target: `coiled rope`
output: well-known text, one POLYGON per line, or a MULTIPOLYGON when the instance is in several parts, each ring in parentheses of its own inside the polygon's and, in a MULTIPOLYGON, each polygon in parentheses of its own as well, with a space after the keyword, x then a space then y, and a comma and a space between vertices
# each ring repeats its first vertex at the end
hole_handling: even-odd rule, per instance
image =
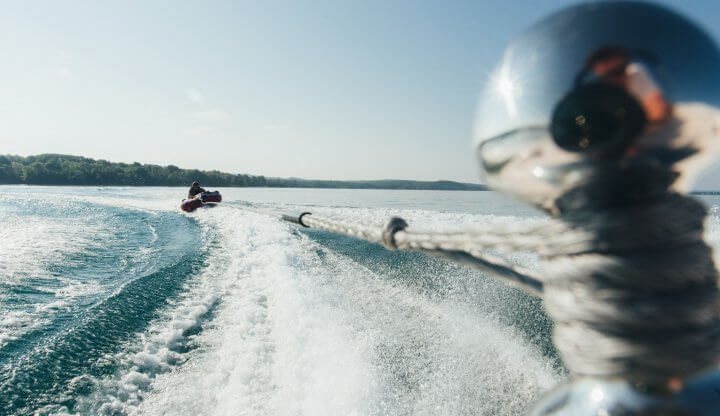
POLYGON ((344 222, 307 213, 282 218, 302 226, 342 234, 380 244, 392 250, 415 250, 450 259, 490 273, 494 276, 542 297, 548 312, 555 322, 554 341, 568 367, 574 374, 599 377, 615 377, 638 383, 661 385, 671 379, 688 377, 717 364, 720 353, 720 294, 711 250, 703 240, 705 209, 699 202, 682 195, 668 193, 651 203, 572 214, 536 226, 492 225, 481 231, 418 232, 408 228, 408 224, 400 218, 393 218, 382 228, 344 222), (534 252, 541 256, 539 271, 535 274, 490 255, 486 251, 534 252))

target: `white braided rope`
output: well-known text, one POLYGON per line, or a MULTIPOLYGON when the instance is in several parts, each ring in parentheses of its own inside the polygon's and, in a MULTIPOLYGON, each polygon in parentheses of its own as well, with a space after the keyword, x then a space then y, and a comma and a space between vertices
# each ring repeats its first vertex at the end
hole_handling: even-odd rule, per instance
POLYGON ((381 239, 382 230, 376 228, 355 224, 346 223, 326 218, 322 218, 315 215, 307 214, 302 216, 302 224, 308 227, 342 234, 366 240, 372 242, 382 244, 382 237, 381 239))
POLYGON ((555 322, 554 341, 569 368, 577 374, 601 377, 615 377, 643 383, 660 383, 672 377, 687 377, 717 363, 720 355, 720 300, 717 283, 717 275, 709 248, 702 239, 704 208, 690 198, 670 194, 656 203, 632 208, 588 213, 524 227, 490 224, 485 230, 433 232, 410 231, 403 220, 394 217, 384 228, 348 223, 305 213, 296 221, 305 226, 359 238, 394 249, 421 251, 484 270, 533 294, 542 295, 549 314, 555 322), (533 252, 541 255, 542 278, 490 256, 488 252, 533 252))
POLYGON ((542 283, 528 271, 483 252, 487 250, 502 247, 511 248, 515 250, 523 249, 528 251, 539 250, 543 240, 530 235, 524 235, 525 239, 519 238, 517 243, 513 243, 512 235, 502 235, 509 230, 518 231, 516 227, 510 227, 485 235, 477 233, 465 235, 458 231, 446 233, 418 232, 404 231, 406 224, 402 219, 394 218, 383 228, 349 223, 305 213, 296 221, 307 227, 346 235, 383 245, 390 249, 421 251, 437 257, 446 258, 489 273, 533 295, 539 295, 542 290, 542 283))
MULTIPOLYGON (((571 228, 562 222, 550 220, 548 224, 522 229, 516 226, 495 226, 485 231, 476 230, 469 232, 462 230, 439 232, 421 232, 404 229, 394 233, 394 249, 405 250, 430 250, 463 251, 469 253, 477 253, 484 250, 515 252, 532 252, 542 254, 556 253, 560 248, 564 251, 581 252, 592 248, 592 236, 586 231, 571 228)), ((339 233, 363 239, 374 243, 385 244, 382 237, 383 229, 360 224, 348 223, 311 214, 307 214, 302 217, 302 223, 308 227, 339 233)))
POLYGON ((552 224, 548 226, 535 229, 525 234, 519 234, 503 229, 492 229, 485 233, 480 234, 476 233, 469 234, 460 232, 427 233, 411 231, 399 231, 395 236, 396 244, 398 249, 412 250, 419 249, 448 250, 458 250, 473 253, 485 250, 490 250, 508 252, 533 252, 542 255, 554 253, 560 249, 581 252, 591 248, 592 239, 585 231, 571 229, 562 224, 552 224), (553 238, 547 237, 553 234, 553 238))

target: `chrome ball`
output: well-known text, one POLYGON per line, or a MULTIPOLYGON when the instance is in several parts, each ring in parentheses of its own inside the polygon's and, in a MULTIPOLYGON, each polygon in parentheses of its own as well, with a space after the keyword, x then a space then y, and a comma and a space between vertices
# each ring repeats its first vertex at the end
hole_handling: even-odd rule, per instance
POLYGON ((623 166, 637 162, 659 167, 672 175, 668 186, 682 192, 687 191, 697 175, 720 151, 720 54, 716 44, 703 30, 686 18, 666 8, 646 3, 626 2, 602 2, 580 5, 563 10, 541 21, 511 43, 488 80, 479 102, 475 133, 475 147, 483 178, 490 186, 552 211, 559 196, 592 180, 593 185, 603 181, 597 175, 610 174, 623 166))

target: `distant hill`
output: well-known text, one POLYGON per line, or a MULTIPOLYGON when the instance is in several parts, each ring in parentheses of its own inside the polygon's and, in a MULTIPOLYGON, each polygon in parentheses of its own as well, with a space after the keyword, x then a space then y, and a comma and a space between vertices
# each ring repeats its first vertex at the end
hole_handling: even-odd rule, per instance
POLYGON ((139 186, 187 186, 195 180, 208 187, 290 187, 315 188, 384 189, 441 190, 488 190, 483 185, 444 181, 381 180, 360 181, 346 181, 316 180, 293 178, 267 178, 263 176, 224 173, 216 170, 204 171, 193 169, 182 169, 174 165, 164 166, 135 163, 130 164, 110 162, 77 156, 56 154, 42 154, 26 157, 7 155, 0 155, 0 184, 55 185, 139 186))

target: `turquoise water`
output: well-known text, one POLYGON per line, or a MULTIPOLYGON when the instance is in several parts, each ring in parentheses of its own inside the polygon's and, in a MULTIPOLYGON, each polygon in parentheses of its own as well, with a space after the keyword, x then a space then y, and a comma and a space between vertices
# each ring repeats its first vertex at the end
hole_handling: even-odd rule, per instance
MULTIPOLYGON (((542 214, 491 192, 378 191, 283 189, 221 189, 225 200, 220 206, 185 215, 177 207, 186 189, 160 188, 0 187, 0 215, 5 233, 0 246, 0 414, 206 415, 516 415, 523 411, 544 392, 564 379, 564 370, 550 342, 551 327, 539 301, 472 271, 414 253, 388 252, 378 246, 327 233, 298 229, 266 213, 310 211, 353 221, 381 224, 390 215, 404 216, 414 228, 439 229, 492 222, 513 223, 544 221, 542 214)), ((702 196, 711 211, 709 240, 718 245, 716 196, 702 196)), ((531 268, 537 260, 531 255, 518 255, 507 259, 531 268)))

